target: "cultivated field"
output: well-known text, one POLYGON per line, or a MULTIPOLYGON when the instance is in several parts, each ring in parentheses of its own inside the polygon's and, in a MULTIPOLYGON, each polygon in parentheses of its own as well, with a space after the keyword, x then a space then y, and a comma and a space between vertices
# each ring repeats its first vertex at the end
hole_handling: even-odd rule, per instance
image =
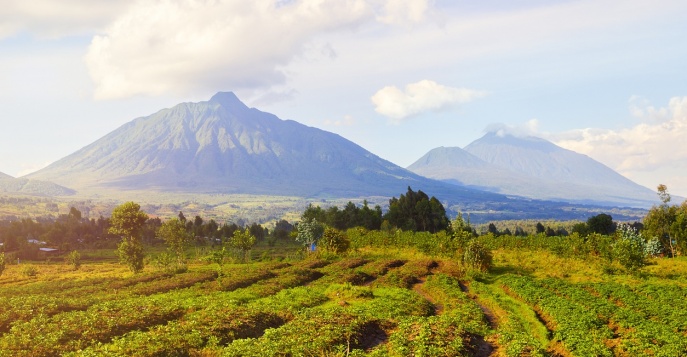
POLYGON ((143 273, 135 275, 112 260, 113 252, 84 252, 84 262, 78 271, 62 262, 26 262, 8 266, 0 279, 0 356, 172 356, 461 356, 571 356, 676 356, 687 355, 687 259, 658 258, 638 273, 630 274, 596 257, 562 257, 545 250, 513 249, 494 249, 494 264, 489 273, 468 271, 453 258, 423 254, 416 249, 366 246, 353 242, 354 249, 343 255, 265 255, 246 264, 219 264, 192 258, 188 271, 174 274, 156 270, 150 263, 143 273))

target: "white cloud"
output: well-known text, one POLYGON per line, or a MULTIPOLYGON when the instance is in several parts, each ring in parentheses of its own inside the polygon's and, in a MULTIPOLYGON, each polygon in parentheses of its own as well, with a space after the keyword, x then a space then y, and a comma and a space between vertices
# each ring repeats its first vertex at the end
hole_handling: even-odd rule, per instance
POLYGON ((335 120, 327 119, 324 121, 324 125, 331 126, 339 127, 346 126, 351 126, 355 125, 356 121, 351 115, 346 115, 341 119, 335 120))
POLYGON ((12 36, 22 32, 27 32, 35 36, 43 38, 55 38, 72 35, 89 35, 96 31, 102 29, 133 2, 133 0, 62 0, 58 1, 50 0, 5 0, 0 7, 0 39, 12 36))
POLYGON ((675 97, 670 99, 667 107, 661 108, 656 108, 646 103, 645 107, 637 107, 637 97, 631 100, 630 109, 633 114, 640 115, 643 122, 630 128, 617 130, 587 128, 549 136, 552 141, 561 146, 574 151, 588 155, 629 177, 660 179, 661 182, 640 182, 649 187, 654 187, 660 183, 671 183, 681 192, 687 192, 687 184, 673 177, 657 178, 655 174, 648 177, 647 173, 666 172, 673 172, 672 176, 679 171, 683 177, 687 171, 687 146, 684 141, 687 136, 687 97, 675 97))
POLYGON ((377 112, 391 119, 396 123, 407 118, 430 111, 436 111, 441 110, 456 104, 465 103, 481 97, 485 96, 487 92, 463 88, 454 88, 441 85, 433 81, 427 80, 420 81, 406 85, 404 91, 394 86, 388 86, 383 88, 374 94, 371 99, 377 112))
POLYGON ((387 0, 384 6, 384 13, 378 16, 377 18, 380 22, 390 24, 409 24, 422 22, 429 9, 429 4, 427 0, 387 0))
MULTIPOLYGON (((256 0, 248 2, 225 0, 158 0, 139 2, 110 26, 104 34, 93 38, 85 59, 95 86, 95 97, 100 98, 115 98, 143 94, 154 95, 171 92, 182 93, 195 90, 242 89, 268 88, 285 83, 287 78, 284 69, 295 57, 302 55, 308 43, 322 33, 353 29, 376 20, 392 23, 406 19, 417 20, 426 8, 415 4, 426 4, 426 1, 373 0, 299 0, 279 2, 272 0, 256 0)), ((328 44, 319 51, 331 57, 336 51, 328 44)))
POLYGON ((538 130, 539 126, 539 121, 536 119, 532 119, 521 125, 510 125, 502 123, 497 123, 491 124, 486 127, 485 131, 491 133, 495 133, 499 136, 511 135, 514 136, 519 137, 536 136, 540 135, 538 130))

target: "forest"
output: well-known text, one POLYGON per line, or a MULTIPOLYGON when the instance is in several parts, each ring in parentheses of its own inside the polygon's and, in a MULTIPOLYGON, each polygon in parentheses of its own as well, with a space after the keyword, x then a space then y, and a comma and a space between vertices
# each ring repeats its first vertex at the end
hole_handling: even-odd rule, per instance
POLYGON ((659 187, 660 204, 653 207, 641 222, 615 222, 610 214, 600 213, 582 221, 556 225, 549 222, 494 222, 478 229, 465 214, 449 219, 439 201, 421 191, 409 190, 389 201, 389 210, 350 203, 342 207, 307 206, 296 223, 280 220, 269 229, 256 223, 241 225, 179 214, 169 219, 150 218, 135 201, 116 206, 109 218, 85 219, 76 207, 53 220, 23 219, 0 223, 0 356, 556 356, 682 356, 687 354, 687 204, 673 205, 664 185, 659 187))

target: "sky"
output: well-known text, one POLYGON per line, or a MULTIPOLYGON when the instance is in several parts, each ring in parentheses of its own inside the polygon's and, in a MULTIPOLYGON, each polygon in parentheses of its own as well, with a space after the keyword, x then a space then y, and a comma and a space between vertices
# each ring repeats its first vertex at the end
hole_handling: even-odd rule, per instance
POLYGON ((405 168, 435 147, 464 147, 491 130, 542 137, 563 147, 590 156, 651 190, 664 183, 672 194, 687 198, 687 28, 684 24, 687 2, 680 0, 531 0, 513 1, 479 0, 145 0, 5 0, 0 8, 0 172, 18 177, 39 169, 82 148, 129 121, 184 102, 206 101, 217 91, 232 91, 249 106, 341 135, 377 155, 405 168))

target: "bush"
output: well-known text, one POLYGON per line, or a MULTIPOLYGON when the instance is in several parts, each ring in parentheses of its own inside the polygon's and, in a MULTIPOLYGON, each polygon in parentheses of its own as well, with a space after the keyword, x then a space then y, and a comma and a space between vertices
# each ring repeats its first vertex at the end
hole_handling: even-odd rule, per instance
POLYGON ((338 230, 333 228, 327 227, 324 232, 318 243, 319 247, 320 247, 325 251, 338 254, 347 251, 350 245, 350 242, 344 233, 338 230))
POLYGON ((484 272, 488 271, 492 265, 492 255, 490 250, 483 244, 476 240, 471 240, 467 245, 464 252, 463 257, 463 262, 468 268, 479 271, 484 272))
POLYGON ((5 255, 4 253, 0 253, 0 276, 1 276, 5 269, 6 263, 5 259, 5 255))
POLYGON ((662 244, 659 238, 655 236, 647 240, 645 247, 645 252, 647 256, 655 257, 660 255, 663 253, 664 249, 662 244))
POLYGON ((74 270, 78 270, 80 268, 81 264, 81 256, 79 252, 75 250, 71 252, 65 257, 65 263, 72 266, 74 270))
POLYGON ((23 275, 28 277, 32 277, 37 275, 37 269, 35 266, 31 265, 25 265, 21 268, 20 273, 23 275))
POLYGON ((625 224, 623 224, 618 227, 618 239, 614 245, 614 256, 623 267, 630 271, 635 271, 646 265, 646 244, 642 236, 633 228, 625 224))

